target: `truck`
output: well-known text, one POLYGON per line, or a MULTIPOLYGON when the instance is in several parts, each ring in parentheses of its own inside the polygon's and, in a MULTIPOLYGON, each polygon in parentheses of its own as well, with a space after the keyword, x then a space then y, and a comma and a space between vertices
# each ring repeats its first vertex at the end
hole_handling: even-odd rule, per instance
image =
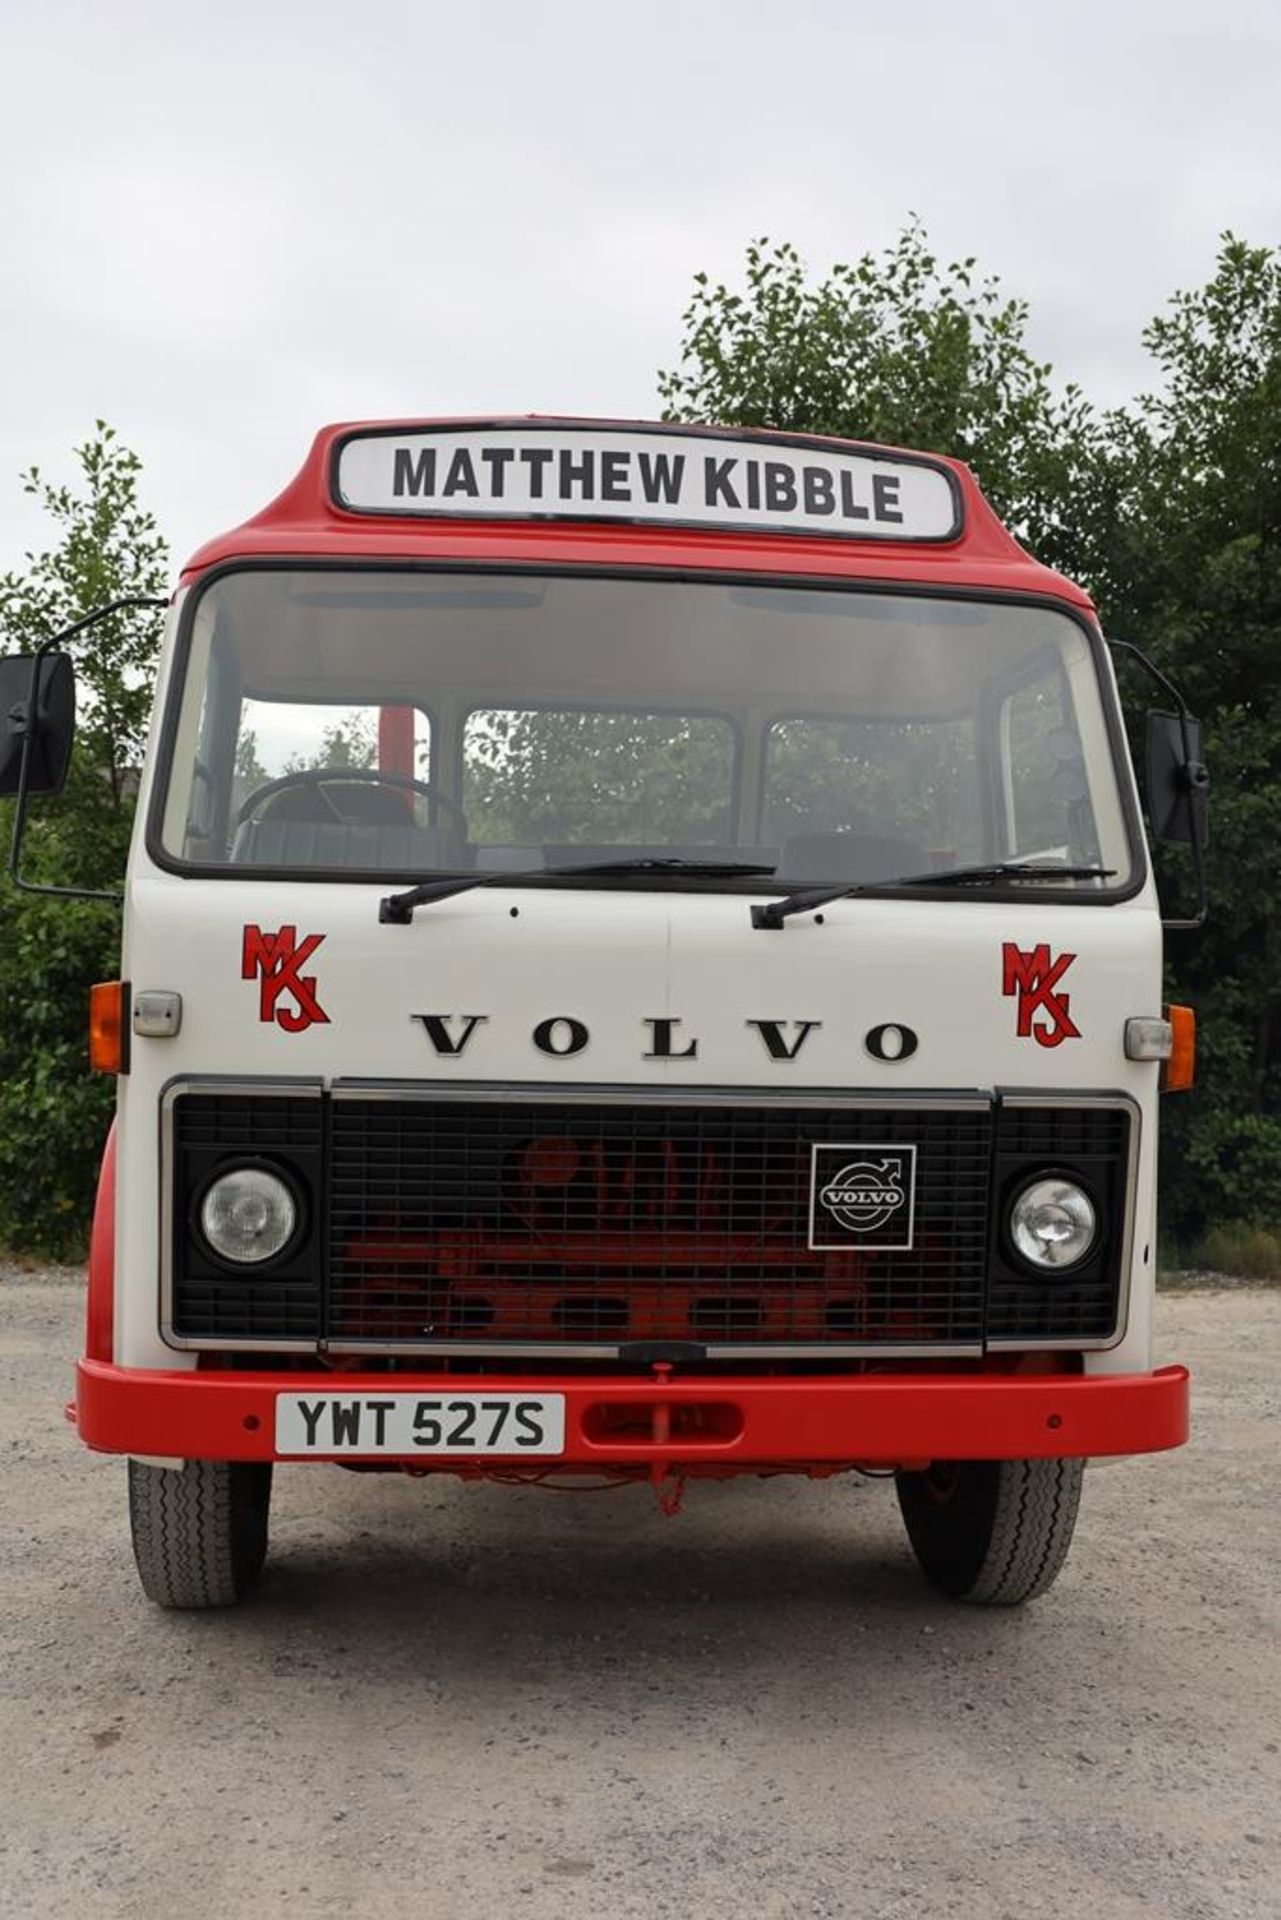
MULTIPOLYGON (((1178 1447, 1188 1433, 1187 1369, 1153 1364, 1158 1103, 1192 1079, 1193 1014, 1162 1004, 1163 928, 1203 917, 1206 778, 1197 724, 1168 680, 1132 755, 1110 646, 1087 593, 1029 557, 955 459, 797 433, 531 416, 335 424, 320 431, 298 476, 266 510, 196 552, 169 603, 124 895, 121 976, 91 992, 91 1059, 119 1088, 94 1217, 73 1419, 90 1449, 126 1456, 133 1547, 144 1593, 163 1608, 236 1603, 261 1575, 276 1463, 541 1485, 648 1485, 671 1512, 689 1482, 745 1475, 892 1476, 911 1548, 932 1586, 956 1601, 1012 1606, 1044 1592, 1069 1551, 1086 1462, 1178 1447), (1191 919, 1163 921, 1148 841, 1189 849, 1202 903, 1191 919)), ((74 655, 63 634, 0 666, 0 791, 15 795, 14 880, 29 799, 61 786, 74 732, 74 655)))

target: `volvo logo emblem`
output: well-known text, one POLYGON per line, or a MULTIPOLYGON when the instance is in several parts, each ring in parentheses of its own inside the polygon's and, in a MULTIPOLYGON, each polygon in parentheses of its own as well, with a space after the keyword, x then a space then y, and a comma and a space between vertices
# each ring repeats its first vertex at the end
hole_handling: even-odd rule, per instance
POLYGON ((815 1142, 812 1147, 810 1247, 814 1249, 909 1249, 913 1243, 916 1147, 866 1143, 815 1142))
POLYGON ((904 1201, 905 1195, 900 1184, 901 1168, 897 1160, 884 1160, 878 1163, 856 1162, 842 1169, 820 1193, 820 1202, 834 1218, 855 1232, 869 1231, 883 1224, 904 1201))

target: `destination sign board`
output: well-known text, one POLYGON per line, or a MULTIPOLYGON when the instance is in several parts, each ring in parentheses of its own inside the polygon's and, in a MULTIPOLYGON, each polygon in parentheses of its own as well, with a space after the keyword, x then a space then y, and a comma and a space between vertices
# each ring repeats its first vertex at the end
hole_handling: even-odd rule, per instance
POLYGON ((339 445, 332 473, 335 505, 360 514, 481 518, 564 518, 903 541, 938 541, 955 537, 960 529, 959 493, 947 468, 931 462, 838 443, 598 426, 512 422, 483 426, 374 431, 352 435, 339 445))

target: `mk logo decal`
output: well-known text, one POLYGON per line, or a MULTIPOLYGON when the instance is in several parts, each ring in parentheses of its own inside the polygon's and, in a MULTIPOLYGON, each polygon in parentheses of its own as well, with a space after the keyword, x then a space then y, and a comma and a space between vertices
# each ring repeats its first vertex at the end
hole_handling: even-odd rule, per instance
POLYGON ((1024 952, 1012 941, 1003 945, 1003 993, 1006 997, 1017 995, 1017 1032, 1019 1037, 1032 1037, 1043 1047, 1056 1047, 1066 1039, 1081 1037, 1070 1015, 1070 994, 1057 990, 1059 982, 1076 957, 1074 953, 1064 953, 1052 960, 1048 942, 1024 952))
POLYGON ((329 1018, 318 1001, 316 976, 302 974, 301 969, 327 936, 313 933, 299 941, 295 925, 284 925, 276 933, 266 933, 258 925, 246 925, 243 932, 242 980, 260 980, 259 1017, 262 1022, 273 1022, 291 1034, 318 1023, 328 1023, 329 1018), (294 1004, 278 1004, 287 994, 294 1004))

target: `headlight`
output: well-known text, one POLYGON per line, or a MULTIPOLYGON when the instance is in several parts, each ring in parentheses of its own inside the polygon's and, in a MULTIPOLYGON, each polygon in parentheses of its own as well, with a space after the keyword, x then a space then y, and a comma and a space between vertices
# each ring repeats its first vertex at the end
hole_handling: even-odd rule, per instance
POLYGON ((1082 1188, 1066 1178, 1041 1177, 1024 1187, 1015 1199, 1010 1212, 1010 1234, 1014 1247, 1029 1265, 1043 1269, 1059 1270, 1078 1265, 1093 1248, 1097 1235, 1097 1218, 1094 1205, 1082 1188))
POLYGON ((201 1203, 199 1215, 200 1229, 210 1249, 223 1260, 242 1265, 258 1265, 277 1256, 293 1237, 298 1219, 297 1203, 287 1183, 278 1175, 260 1167, 245 1167, 223 1173, 210 1184, 201 1203))

